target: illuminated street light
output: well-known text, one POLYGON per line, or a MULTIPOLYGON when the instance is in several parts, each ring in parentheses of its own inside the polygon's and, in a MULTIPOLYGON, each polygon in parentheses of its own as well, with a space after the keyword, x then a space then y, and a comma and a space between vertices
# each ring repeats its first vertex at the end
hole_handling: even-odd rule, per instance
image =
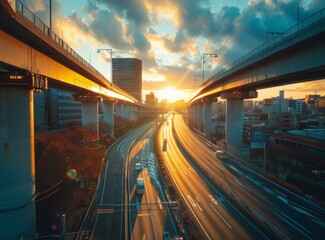
POLYGON ((202 62, 203 68, 202 72, 203 82, 204 84, 204 70, 205 58, 208 56, 213 57, 217 58, 215 57, 218 57, 218 55, 214 53, 204 53, 202 57, 202 62))
POLYGON ((108 49, 104 48, 102 49, 97 49, 97 53, 100 53, 102 51, 108 51, 110 55, 111 62, 110 66, 109 77, 111 79, 108 79, 112 82, 113 82, 112 75, 112 53, 113 55, 112 49, 108 49))

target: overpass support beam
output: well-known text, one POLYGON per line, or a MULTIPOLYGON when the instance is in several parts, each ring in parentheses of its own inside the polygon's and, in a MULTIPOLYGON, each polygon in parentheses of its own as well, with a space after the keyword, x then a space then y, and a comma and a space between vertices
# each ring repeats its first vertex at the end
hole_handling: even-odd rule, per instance
POLYGON ((99 131, 98 112, 98 102, 83 102, 82 105, 82 127, 90 129, 92 132, 98 136, 99 131))
POLYGON ((0 239, 9 239, 33 238, 36 230, 36 216, 35 203, 33 199, 35 195, 35 163, 34 140, 34 119, 33 96, 33 91, 24 87, 6 86, 0 85, 0 180, 0 239))
POLYGON ((88 128, 91 132, 97 136, 97 140, 99 140, 99 103, 103 101, 102 97, 98 96, 90 96, 86 95, 88 96, 74 96, 75 101, 81 101, 82 103, 82 127, 84 128, 88 128))
POLYGON ((124 103, 120 102, 119 102, 115 104, 115 112, 116 116, 123 118, 124 118, 123 115, 124 107, 124 103))
POLYGON ((123 119, 125 119, 129 121, 130 121, 129 112, 129 108, 130 108, 129 104, 125 103, 123 104, 123 108, 122 115, 123 119))
POLYGON ((227 148, 226 151, 230 153, 235 157, 241 157, 242 148, 243 130, 243 100, 249 98, 257 98, 257 91, 249 91, 247 92, 222 93, 221 98, 223 99, 227 99, 226 112, 226 144, 227 148))
POLYGON ((212 102, 208 101, 210 102, 204 102, 203 105, 203 131, 205 134, 207 139, 210 140, 211 140, 211 134, 212 116, 212 102))
POLYGON ((135 106, 130 106, 129 111, 129 120, 134 122, 137 121, 137 117, 138 118, 136 113, 137 111, 137 107, 135 106))
POLYGON ((105 122, 108 126, 108 135, 110 138, 114 137, 114 103, 112 102, 104 102, 104 124, 105 122))

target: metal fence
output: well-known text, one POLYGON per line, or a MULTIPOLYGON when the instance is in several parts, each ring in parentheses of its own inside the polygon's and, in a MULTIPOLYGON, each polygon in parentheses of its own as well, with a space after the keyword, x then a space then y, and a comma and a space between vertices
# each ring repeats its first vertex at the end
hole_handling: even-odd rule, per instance
POLYGON ((108 82, 110 82, 99 72, 89 63, 85 60, 66 43, 57 35, 41 20, 30 10, 20 1, 17 1, 16 10, 19 13, 27 19, 33 23, 43 32, 59 46, 57 47, 61 47, 82 64, 98 75, 103 78, 108 82))
POLYGON ((280 42, 286 41, 287 38, 291 37, 295 34, 312 26, 313 26, 324 19, 325 15, 325 8, 323 8, 323 9, 304 19, 288 29, 284 31, 274 35, 273 37, 266 39, 266 41, 262 44, 248 53, 233 62, 224 68, 217 72, 214 76, 217 75, 224 73, 224 72, 239 66, 243 63, 253 58, 268 49, 276 47, 279 43, 280 42))

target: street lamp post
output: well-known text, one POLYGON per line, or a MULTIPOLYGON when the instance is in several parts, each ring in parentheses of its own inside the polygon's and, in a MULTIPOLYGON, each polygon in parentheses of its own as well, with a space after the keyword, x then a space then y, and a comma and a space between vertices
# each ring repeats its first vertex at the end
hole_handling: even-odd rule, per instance
POLYGON ((50 20, 50 29, 52 32, 52 0, 50 0, 49 3, 50 13, 49 11, 50 14, 50 18, 49 16, 50 20))
POLYGON ((105 48, 101 49, 97 49, 97 53, 100 53, 102 51, 108 51, 110 55, 111 63, 110 67, 111 67, 109 74, 109 77, 112 79, 110 79, 113 83, 112 74, 112 53, 113 55, 112 49, 108 49, 105 48))
POLYGON ((204 84, 204 68, 205 58, 208 56, 213 57, 217 58, 215 57, 218 57, 218 55, 214 53, 204 53, 202 57, 202 62, 203 68, 202 72, 203 82, 204 84))

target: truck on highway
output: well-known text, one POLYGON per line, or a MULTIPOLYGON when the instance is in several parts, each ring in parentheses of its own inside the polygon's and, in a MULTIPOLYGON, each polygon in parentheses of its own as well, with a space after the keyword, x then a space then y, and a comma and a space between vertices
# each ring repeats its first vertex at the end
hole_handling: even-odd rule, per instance
POLYGON ((144 179, 140 177, 138 177, 137 180, 137 194, 144 194, 145 187, 144 184, 144 179))

